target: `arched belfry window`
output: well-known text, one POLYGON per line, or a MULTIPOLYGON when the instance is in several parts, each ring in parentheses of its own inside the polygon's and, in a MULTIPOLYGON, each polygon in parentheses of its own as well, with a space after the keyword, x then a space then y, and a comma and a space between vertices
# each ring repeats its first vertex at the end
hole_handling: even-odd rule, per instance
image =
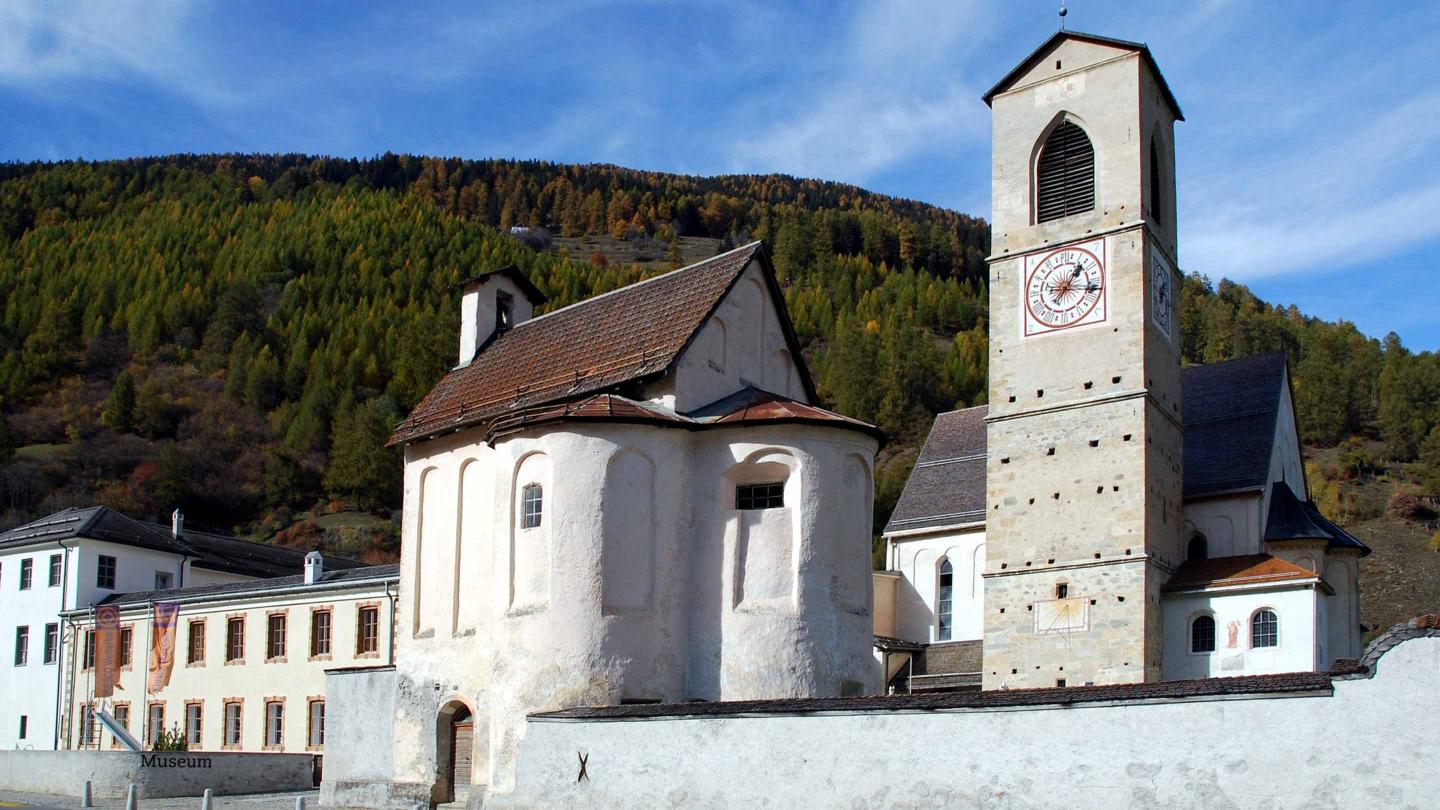
POLYGON ((938 588, 936 604, 937 628, 937 641, 951 641, 953 624, 953 567, 950 560, 946 559, 940 563, 938 578, 938 588))
POLYGON ((1037 221, 1042 223, 1094 209, 1095 205, 1093 145, 1083 129, 1069 120, 1061 122, 1050 134, 1041 149, 1036 169, 1037 221))
POLYGON ((1163 205, 1160 151, 1158 138, 1152 137, 1150 148, 1150 164, 1149 168, 1150 184, 1150 208, 1152 216, 1156 224, 1163 224, 1163 205))

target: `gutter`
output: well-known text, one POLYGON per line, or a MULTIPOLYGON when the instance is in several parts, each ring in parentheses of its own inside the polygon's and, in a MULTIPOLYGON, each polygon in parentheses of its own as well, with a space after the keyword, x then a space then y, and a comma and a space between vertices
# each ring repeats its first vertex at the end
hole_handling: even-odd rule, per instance
MULTIPOLYGON (((56 676, 56 712, 52 743, 53 750, 59 750, 59 736, 61 723, 65 715, 63 707, 64 663, 64 625, 57 625, 56 676)), ((62 587, 59 614, 64 615, 68 596, 69 548, 65 546, 63 540, 56 540, 57 544, 62 550, 63 557, 62 566, 62 587)), ((42 663, 44 655, 44 643, 42 639, 42 663)))
MULTIPOLYGON (((253 597, 259 595, 265 596, 340 590, 384 583, 389 588, 390 583, 397 581, 398 577, 377 577, 306 585, 302 583, 298 585, 267 589, 261 588, 246 590, 167 599, 166 601, 182 604, 201 604, 253 597)), ((126 601, 111 602, 122 609, 141 607, 151 604, 149 600, 141 601, 126 601)), ((76 609, 61 614, 70 617, 85 614, 83 610, 76 609)))

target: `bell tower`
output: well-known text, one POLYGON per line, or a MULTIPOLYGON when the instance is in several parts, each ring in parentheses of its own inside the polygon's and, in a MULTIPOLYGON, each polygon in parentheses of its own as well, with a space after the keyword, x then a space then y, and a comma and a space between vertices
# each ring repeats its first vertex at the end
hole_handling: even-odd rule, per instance
POLYGON ((1141 44, 1064 31, 1053 36, 985 95, 993 120, 992 253, 990 260, 990 353, 983 684, 985 689, 1158 681, 1161 670, 1160 589, 1182 558, 1182 438, 1174 174, 1173 124, 1184 117, 1148 49, 1141 44))

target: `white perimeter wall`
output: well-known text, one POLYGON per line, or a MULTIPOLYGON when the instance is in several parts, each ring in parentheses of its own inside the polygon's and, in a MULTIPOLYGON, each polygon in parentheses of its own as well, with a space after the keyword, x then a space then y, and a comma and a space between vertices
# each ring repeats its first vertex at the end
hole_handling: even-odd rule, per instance
POLYGON ((1333 696, 1210 699, 1196 702, 1058 706, 1030 710, 844 714, 635 721, 563 721, 532 719, 519 752, 516 793, 487 797, 486 807, 632 808, 637 807, 728 808, 896 807, 913 808, 1211 808, 1230 807, 1431 808, 1440 794, 1440 768, 1434 767, 1434 696, 1440 692, 1440 637, 1425 637, 1403 642, 1380 658, 1375 678, 1335 682, 1333 696), (587 757, 587 779, 578 781, 578 754, 587 757))

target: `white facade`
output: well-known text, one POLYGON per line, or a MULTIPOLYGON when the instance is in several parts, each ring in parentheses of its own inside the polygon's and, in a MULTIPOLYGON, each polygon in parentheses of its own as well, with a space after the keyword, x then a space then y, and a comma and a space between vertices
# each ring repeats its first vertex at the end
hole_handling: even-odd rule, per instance
POLYGON ((60 748, 111 750, 122 746, 98 723, 87 733, 83 727, 86 707, 111 713, 137 739, 148 744, 156 730, 151 718, 160 719, 163 730, 185 732, 191 751, 323 752, 326 669, 391 664, 395 591, 394 567, 347 571, 343 579, 307 584, 297 576, 276 582, 261 580, 244 589, 185 589, 165 598, 180 603, 171 682, 158 692, 148 692, 145 681, 152 629, 151 601, 121 602, 121 629, 131 637, 129 660, 119 669, 119 682, 111 698, 94 698, 95 669, 86 663, 84 651, 94 625, 89 611, 67 617, 78 643, 67 650, 64 675, 70 711, 61 735, 60 748))
POLYGON ((894 635, 905 640, 928 643, 982 639, 983 633, 985 536, 983 523, 967 526, 889 535, 889 570, 902 572, 902 581, 896 590, 894 635), (950 578, 950 628, 948 633, 941 632, 940 599, 942 576, 948 570, 950 578))
POLYGON ((67 510, 0 535, 0 639, 0 748, 45 749, 63 747, 58 720, 62 713, 68 685, 61 675, 62 664, 72 655, 73 628, 60 617, 63 612, 86 608, 119 593, 242 582, 256 577, 223 569, 227 565, 196 558, 193 552, 173 551, 96 539, 74 533, 75 526, 90 526, 113 519, 119 526, 147 533, 147 544, 166 537, 166 528, 142 523, 101 508, 67 510), (29 588, 20 587, 26 560, 31 563, 29 588), (47 656, 47 633, 54 629, 53 655, 47 656), (51 564, 58 567, 58 579, 51 579, 51 564), (23 656, 19 647, 22 636, 27 640, 23 656))
POLYGON ((1163 654, 1164 676, 1167 680, 1314 671, 1328 668, 1323 641, 1326 632, 1324 596, 1311 585, 1264 588, 1224 588, 1193 594, 1169 594, 1164 601, 1165 650, 1163 654), (1254 620, 1261 611, 1271 611, 1277 618, 1277 642, 1271 647, 1255 637, 1254 620), (1204 615, 1214 621, 1214 644, 1212 650, 1194 650, 1195 621, 1204 615))

